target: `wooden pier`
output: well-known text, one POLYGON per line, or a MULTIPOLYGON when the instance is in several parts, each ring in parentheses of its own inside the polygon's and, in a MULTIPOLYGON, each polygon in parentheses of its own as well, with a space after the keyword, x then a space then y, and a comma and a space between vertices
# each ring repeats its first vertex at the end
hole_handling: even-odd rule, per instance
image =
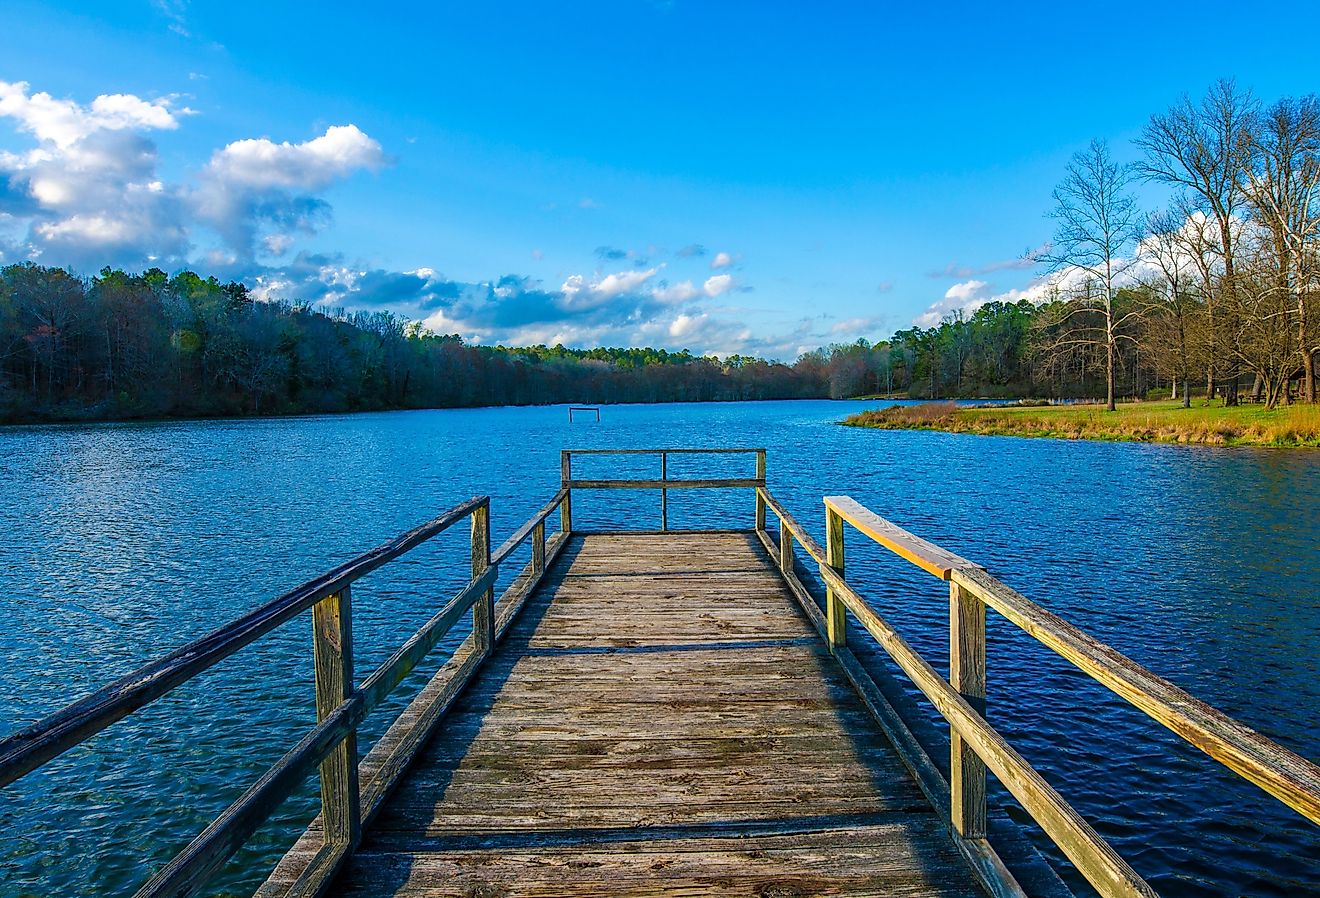
POLYGON ((137 896, 194 895, 306 778, 319 770, 323 810, 259 888, 258 896, 567 896, 582 895, 879 896, 1064 895, 1067 891, 1013 827, 998 827, 986 800, 986 776, 993 773, 1101 895, 1154 895, 1153 891, 1002 738, 985 716, 985 611, 995 610, 1156 720, 1313 821, 1320 822, 1320 769, 1189 696, 1006 587, 978 566, 901 530, 847 497, 826 497, 825 545, 806 532, 766 488, 764 450, 667 450, 565 451, 560 491, 493 552, 487 498, 477 497, 0 742, 0 787, 13 781, 305 612, 311 612, 319 723, 235 803, 138 891, 137 896), (352 582, 464 520, 471 525, 471 581, 380 668, 358 682, 352 664, 352 582), (951 671, 942 676, 906 644, 845 575, 844 539, 848 527, 950 584, 951 671), (919 688, 950 724, 950 776, 946 781, 878 687, 862 639, 919 688), (359 762, 357 725, 469 613, 472 633, 359 762), (586 532, 573 528, 573 499, 604 488, 661 492, 661 530, 586 532), (668 489, 735 489, 753 526, 723 530, 669 530, 668 489), (574 478, 574 455, 657 455, 659 480, 574 478), (670 479, 669 455, 752 454, 755 470, 742 478, 670 479), (497 572, 527 542, 532 556, 498 600, 493 590, 497 572), (814 592, 794 544, 804 552, 826 588, 814 592))

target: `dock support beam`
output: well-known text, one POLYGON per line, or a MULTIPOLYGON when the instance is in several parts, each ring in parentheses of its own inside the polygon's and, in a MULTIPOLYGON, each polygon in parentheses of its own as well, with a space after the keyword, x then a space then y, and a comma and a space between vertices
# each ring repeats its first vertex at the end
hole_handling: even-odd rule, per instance
MULTIPOLYGON (((962 695, 977 713, 984 717, 986 708, 986 636, 985 604, 979 597, 951 581, 950 586, 950 685, 962 695)), ((956 831, 965 838, 984 838, 986 834, 986 765, 955 730, 951 728, 950 737, 951 754, 950 767, 951 818, 956 831)))
POLYGON ((756 453, 756 462, 755 477, 759 483, 759 487, 754 489, 755 499, 755 530, 760 531, 766 531, 766 505, 759 489, 764 488, 766 475, 766 449, 758 449, 756 453))
MULTIPOLYGON (((663 488, 660 490, 661 498, 661 528, 662 532, 668 532, 667 519, 667 489, 663 488)), ((662 451, 660 454, 661 470, 661 481, 667 480, 667 452, 662 451)))
MULTIPOLYGON (((484 503, 473 510, 471 520, 471 546, 472 576, 474 580, 484 574, 490 566, 491 560, 489 505, 484 503)), ((478 655, 487 656, 492 652, 494 644, 494 585, 486 589, 473 605, 473 629, 475 648, 478 655)))
POLYGON ((571 452, 567 450, 561 450, 561 488, 568 490, 561 504, 560 510, 561 514, 561 530, 565 536, 571 533, 572 528, 571 511, 571 489, 569 489, 569 483, 572 478, 571 471, 571 452))
MULTIPOLYGON (((826 509, 827 539, 826 556, 828 565, 842 577, 844 573, 844 520, 833 507, 827 504, 826 509)), ((831 588, 827 586, 825 604, 827 631, 827 637, 831 650, 846 644, 846 609, 841 597, 831 588)))
MULTIPOLYGON (((312 608, 315 685, 315 701, 318 721, 323 720, 349 697, 355 687, 352 652, 351 589, 346 585, 341 590, 318 601, 312 608)), ((354 850, 360 840, 361 820, 356 730, 349 731, 334 749, 325 757, 320 766, 320 786, 325 842, 354 850)))

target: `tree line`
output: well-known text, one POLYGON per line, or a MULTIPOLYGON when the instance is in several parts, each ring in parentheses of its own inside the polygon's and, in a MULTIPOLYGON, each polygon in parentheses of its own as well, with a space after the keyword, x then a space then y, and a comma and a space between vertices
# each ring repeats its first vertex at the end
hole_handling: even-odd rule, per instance
POLYGON ((157 268, 138 275, 107 268, 91 279, 28 262, 0 268, 0 421, 265 414, 575 402, 597 403, 805 398, 823 395, 817 372, 740 356, 722 360, 657 349, 574 349, 540 346, 523 348, 470 346, 455 335, 437 335, 389 312, 343 314, 316 310, 307 305, 256 301, 241 282, 224 283, 186 271, 171 276, 157 268))
POLYGON ((1198 99, 1185 98, 1150 120, 1137 140, 1138 162, 1120 165, 1102 140, 1074 155, 1053 195, 1054 238, 1037 259, 1048 288, 1033 301, 993 302, 947 315, 936 327, 901 329, 885 342, 832 345, 804 354, 791 365, 738 356, 721 359, 655 349, 471 346, 455 335, 435 335, 389 312, 334 313, 295 303, 257 302, 242 284, 153 269, 138 275, 107 268, 91 279, 27 262, 0 268, 0 420, 256 414, 574 402, 651 402, 860 396, 1104 398, 1108 403, 1162 393, 1190 404, 1194 393, 1235 406, 1244 394, 1267 404, 1317 400, 1316 359, 1320 346, 1320 106, 1315 96, 1287 97, 1265 106, 1229 81, 1220 81, 1198 99), (1143 212, 1132 192, 1143 179, 1170 188, 1167 208, 1143 212))

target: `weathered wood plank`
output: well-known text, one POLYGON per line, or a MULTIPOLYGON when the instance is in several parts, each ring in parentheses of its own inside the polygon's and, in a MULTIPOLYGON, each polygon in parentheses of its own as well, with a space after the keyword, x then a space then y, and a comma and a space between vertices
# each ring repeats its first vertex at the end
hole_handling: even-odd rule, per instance
POLYGON ((975 564, 934 544, 914 535, 879 516, 847 496, 827 496, 824 500, 826 506, 871 539, 920 568, 944 580, 949 580, 953 570, 961 568, 975 568, 975 564))
POLYGON ((333 891, 356 895, 797 894, 975 895, 974 878, 932 809, 806 619, 755 534, 668 534, 571 537, 493 656, 453 707, 373 821, 363 848, 336 881, 333 891), (879 824, 860 837, 856 821, 868 815, 879 824), (748 838, 781 839, 758 846, 748 838))
MULTIPOLYGON (((313 606, 315 703, 318 720, 323 720, 337 709, 352 694, 354 677, 352 645, 351 587, 344 587, 340 592, 330 595, 313 606)), ((320 764, 321 803, 327 842, 346 846, 350 852, 360 839, 360 814, 356 732, 350 731, 320 764)))

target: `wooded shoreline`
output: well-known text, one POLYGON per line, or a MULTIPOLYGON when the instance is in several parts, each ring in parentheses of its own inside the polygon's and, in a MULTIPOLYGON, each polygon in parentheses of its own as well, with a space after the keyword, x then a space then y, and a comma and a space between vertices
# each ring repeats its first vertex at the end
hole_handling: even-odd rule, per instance
POLYGON ((1115 412, 1106 411, 1103 404, 1041 405, 1022 404, 1014 405, 960 407, 951 402, 926 403, 915 406, 897 406, 865 411, 844 419, 842 425, 890 430, 929 430, 980 435, 1199 445, 1320 449, 1320 406, 1301 404, 1268 409, 1258 405, 1230 407, 1200 403, 1186 409, 1177 401, 1119 403, 1115 412))

